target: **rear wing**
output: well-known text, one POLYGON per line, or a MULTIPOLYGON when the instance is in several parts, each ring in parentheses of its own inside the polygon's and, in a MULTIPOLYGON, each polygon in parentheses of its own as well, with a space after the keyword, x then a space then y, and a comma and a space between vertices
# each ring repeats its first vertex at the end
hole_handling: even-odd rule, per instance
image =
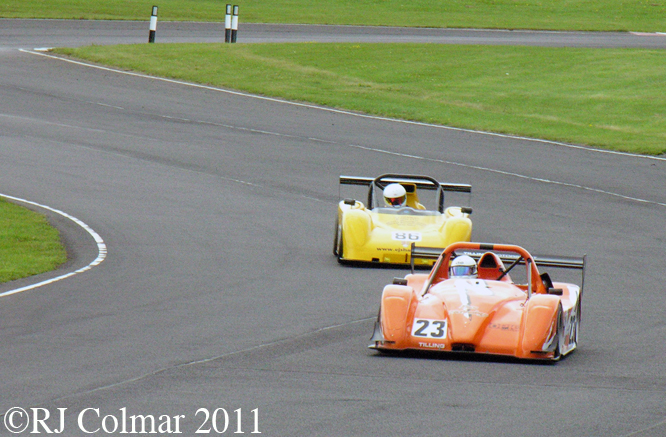
MULTIPOLYGON (((471 193, 471 185, 467 184, 447 183, 440 182, 428 176, 418 175, 388 174, 384 174, 374 178, 368 177, 346 176, 340 176, 340 185, 360 185, 369 187, 367 204, 369 208, 373 209, 376 188, 384 189, 385 186, 391 183, 408 184, 404 187, 410 192, 415 190, 410 186, 412 185, 419 189, 428 190, 437 190, 437 209, 440 213, 444 213, 444 191, 455 192, 471 193)), ((467 212, 471 214, 471 209, 467 212)))
MULTIPOLYGON (((418 189, 432 190, 436 190, 441 187, 445 191, 471 193, 471 185, 466 184, 439 182, 429 178, 421 176, 414 176, 386 175, 380 178, 382 182, 391 183, 410 183, 415 184, 418 189)), ((340 175, 340 185, 354 185, 369 186, 378 178, 366 177, 348 176, 340 175)))
MULTIPOLYGON (((547 255, 532 255, 537 265, 537 266, 580 269, 584 270, 585 266, 586 256, 580 257, 557 256, 547 255)), ((429 259, 433 260, 438 258, 444 250, 444 248, 425 247, 417 246, 412 242, 411 251, 411 258, 424 259, 429 259)), ((467 255, 477 260, 487 251, 481 250, 465 250, 456 250, 457 255, 467 255)), ((520 256, 512 253, 501 253, 496 253, 503 262, 515 262, 520 256)), ((487 250, 492 251, 491 244, 488 243, 489 249, 487 250)), ((524 265, 524 259, 518 263, 524 265)))
MULTIPOLYGON (((537 266, 578 269, 584 270, 586 256, 580 257, 554 256, 548 255, 532 255, 533 258, 537 266)), ((508 262, 512 263, 520 258, 517 254, 496 253, 503 262, 508 262)), ((468 255, 477 260, 483 255, 484 251, 474 251, 464 250, 455 252, 458 254, 468 255)), ((517 263, 522 266, 526 263, 522 260, 517 263)))
MULTIPOLYGON (((582 270, 581 294, 584 287, 586 256, 578 257, 563 256, 541 255, 531 255, 537 266, 574 269, 582 270)), ((424 247, 419 247, 412 243, 411 248, 410 261, 412 274, 415 270, 414 259, 427 259, 434 260, 438 258, 445 249, 444 248, 424 247)), ((488 251, 493 251, 494 244, 481 244, 482 250, 459 249, 455 251, 458 256, 463 255, 468 255, 478 261, 481 256, 488 251)), ((521 257, 517 254, 511 253, 494 252, 503 262, 510 263, 516 262, 521 257)), ((524 265, 526 260, 522 259, 517 264, 524 265)))

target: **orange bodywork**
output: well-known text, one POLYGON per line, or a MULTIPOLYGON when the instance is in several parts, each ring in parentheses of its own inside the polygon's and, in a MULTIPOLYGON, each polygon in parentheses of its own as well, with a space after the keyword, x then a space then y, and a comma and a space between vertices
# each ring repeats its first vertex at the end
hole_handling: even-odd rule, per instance
POLYGON ((448 278, 448 267, 455 250, 484 250, 488 245, 464 242, 451 244, 446 248, 429 274, 409 274, 398 284, 389 284, 383 289, 380 312, 370 348, 385 350, 404 350, 408 349, 469 352, 506 355, 528 359, 545 359, 556 360, 576 348, 579 322, 581 289, 576 285, 564 283, 545 283, 532 256, 522 247, 510 245, 492 245, 493 251, 481 255, 477 278, 448 278), (494 251, 511 253, 524 260, 530 284, 515 284, 507 273, 500 277, 506 268, 494 251))

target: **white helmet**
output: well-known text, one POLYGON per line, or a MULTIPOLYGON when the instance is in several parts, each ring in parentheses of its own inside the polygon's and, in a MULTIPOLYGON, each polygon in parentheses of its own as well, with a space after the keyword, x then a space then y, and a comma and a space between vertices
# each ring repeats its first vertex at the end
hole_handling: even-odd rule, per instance
POLYGON ((383 190, 384 199, 387 206, 396 207, 400 207, 406 205, 406 190, 401 184, 397 183, 393 183, 386 186, 383 190))
POLYGON ((477 265, 473 258, 467 255, 463 255, 455 258, 451 264, 449 272, 449 277, 477 278, 477 265))

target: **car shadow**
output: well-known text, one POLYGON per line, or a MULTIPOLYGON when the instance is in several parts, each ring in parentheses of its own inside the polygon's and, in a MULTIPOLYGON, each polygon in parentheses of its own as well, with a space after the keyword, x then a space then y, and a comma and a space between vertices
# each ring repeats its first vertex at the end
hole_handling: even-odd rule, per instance
POLYGON ((515 357, 502 355, 486 354, 471 352, 445 351, 426 351, 408 350, 404 351, 382 350, 376 350, 375 357, 383 357, 395 359, 412 359, 433 360, 454 361, 475 362, 498 363, 524 364, 535 365, 544 365, 549 366, 565 360, 569 355, 562 357, 559 361, 532 359, 522 359, 515 357))

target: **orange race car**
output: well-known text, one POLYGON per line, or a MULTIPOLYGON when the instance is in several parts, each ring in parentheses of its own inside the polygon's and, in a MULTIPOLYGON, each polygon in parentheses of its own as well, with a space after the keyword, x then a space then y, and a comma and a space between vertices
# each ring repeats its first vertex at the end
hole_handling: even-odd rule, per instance
POLYGON ((585 265, 585 258, 540 256, 533 256, 521 247, 513 245, 458 242, 441 249, 412 246, 411 258, 438 258, 429 274, 412 272, 404 278, 397 278, 383 290, 379 312, 369 347, 382 351, 405 350, 451 351, 506 355, 524 359, 557 360, 574 350, 578 344, 585 265), (580 269, 582 273, 581 285, 552 281, 548 272, 540 274, 536 266, 580 269), (516 265, 524 265, 524 269, 513 270, 516 265), (514 280, 511 276, 522 276, 522 281, 514 280))

